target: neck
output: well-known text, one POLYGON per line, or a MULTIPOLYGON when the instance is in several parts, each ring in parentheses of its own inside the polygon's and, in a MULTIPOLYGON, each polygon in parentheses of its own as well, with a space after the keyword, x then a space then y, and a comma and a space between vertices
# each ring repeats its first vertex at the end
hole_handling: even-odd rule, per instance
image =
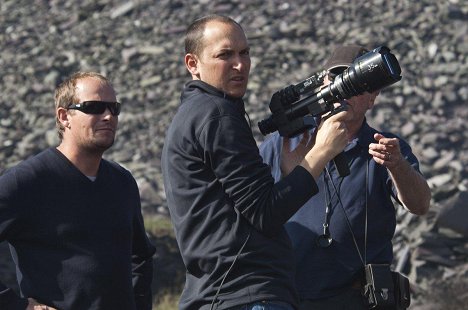
POLYGON ((57 148, 72 164, 86 176, 97 176, 98 171, 101 159, 102 159, 102 153, 98 152, 91 152, 83 150, 80 150, 75 147, 69 147, 66 143, 62 142, 57 148))
POLYGON ((350 122, 346 122, 346 126, 348 131, 348 141, 351 141, 357 137, 358 133, 362 126, 364 122, 365 118, 364 118, 359 121, 350 122))

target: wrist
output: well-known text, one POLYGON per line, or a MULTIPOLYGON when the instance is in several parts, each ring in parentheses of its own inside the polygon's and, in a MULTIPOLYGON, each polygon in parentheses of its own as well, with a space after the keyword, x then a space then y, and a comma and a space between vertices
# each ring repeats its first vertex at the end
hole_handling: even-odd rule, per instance
POLYGON ((386 168, 393 174, 397 174, 404 173, 413 168, 411 166, 403 157, 401 157, 392 165, 390 165, 386 168))
POLYGON ((326 152, 321 148, 314 146, 306 155, 302 161, 300 165, 303 167, 316 179, 319 177, 325 166, 330 159, 326 152))

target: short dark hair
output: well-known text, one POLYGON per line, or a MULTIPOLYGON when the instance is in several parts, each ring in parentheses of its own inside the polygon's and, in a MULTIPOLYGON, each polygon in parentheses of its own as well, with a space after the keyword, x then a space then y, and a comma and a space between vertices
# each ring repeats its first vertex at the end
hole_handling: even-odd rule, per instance
POLYGON ((203 39, 204 31, 208 22, 217 21, 223 23, 236 25, 242 29, 241 25, 231 18, 223 15, 211 14, 213 15, 207 15, 195 20, 192 24, 190 24, 186 31, 185 40, 185 54, 191 53, 199 56, 203 49, 203 39))
MULTIPOLYGON (((56 88, 54 97, 55 99, 55 111, 60 107, 66 108, 72 104, 77 103, 79 99, 76 95, 76 85, 79 80, 87 78, 94 78, 100 80, 101 83, 106 84, 112 87, 110 81, 104 76, 98 73, 94 72, 76 72, 69 77, 65 80, 56 88)), ((57 131, 60 141, 63 137, 64 126, 59 122, 57 115, 56 114, 56 123, 57 131)))

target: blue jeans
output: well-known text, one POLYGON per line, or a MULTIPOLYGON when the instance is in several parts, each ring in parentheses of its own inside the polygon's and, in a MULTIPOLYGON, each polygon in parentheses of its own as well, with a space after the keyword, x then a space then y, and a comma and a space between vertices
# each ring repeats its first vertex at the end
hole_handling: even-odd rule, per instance
POLYGON ((342 293, 332 297, 322 299, 314 300, 307 300, 303 301, 300 305, 299 310, 311 310, 309 309, 318 310, 364 310, 369 309, 369 306, 366 304, 365 299, 362 295, 359 289, 354 288, 350 288, 342 293))
POLYGON ((294 310, 293 306, 287 303, 278 301, 258 301, 260 302, 256 302, 249 304, 236 307, 232 309, 239 310, 294 310))

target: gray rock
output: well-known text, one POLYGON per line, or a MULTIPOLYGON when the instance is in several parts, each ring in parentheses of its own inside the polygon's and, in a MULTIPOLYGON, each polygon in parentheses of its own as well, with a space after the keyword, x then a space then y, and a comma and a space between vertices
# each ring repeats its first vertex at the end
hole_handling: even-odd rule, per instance
POLYGON ((410 216, 402 209, 397 212, 399 225, 395 234, 396 264, 401 271, 410 272, 415 289, 414 309, 450 309, 440 296, 450 296, 454 305, 466 305, 466 262, 452 258, 464 254, 466 241, 457 237, 437 215, 458 192, 468 188, 468 124, 468 73, 468 4, 464 1, 368 1, 364 0, 344 1, 247 1, 231 0, 186 2, 163 0, 120 1, 114 0, 86 1, 35 1, 33 5, 26 1, 5 0, 0 3, 0 40, 2 48, 0 63, 0 172, 47 147, 58 144, 54 126, 53 89, 65 77, 78 70, 94 70, 109 76, 118 92, 118 98, 124 103, 116 145, 105 154, 106 158, 118 161, 133 173, 139 183, 145 213, 168 215, 159 161, 167 127, 179 104, 180 90, 190 78, 183 63, 183 37, 186 26, 193 20, 208 12, 218 12, 230 15, 241 23, 250 39, 252 66, 249 89, 245 99, 252 124, 252 130, 258 143, 264 140, 257 127, 257 122, 269 116, 268 104, 273 93, 283 87, 300 81, 320 70, 328 53, 335 44, 356 42, 373 47, 386 44, 396 55, 402 68, 402 80, 382 91, 377 104, 368 115, 368 121, 378 129, 391 131, 409 141, 421 164, 421 169, 431 184, 433 199, 430 215, 422 217, 410 216), (450 290, 438 291, 441 278, 450 290), (442 246, 435 241, 451 244, 442 246))
POLYGON ((468 192, 459 192, 456 196, 449 200, 441 211, 438 215, 436 223, 438 225, 441 227, 449 228, 463 235, 468 238, 468 192))

